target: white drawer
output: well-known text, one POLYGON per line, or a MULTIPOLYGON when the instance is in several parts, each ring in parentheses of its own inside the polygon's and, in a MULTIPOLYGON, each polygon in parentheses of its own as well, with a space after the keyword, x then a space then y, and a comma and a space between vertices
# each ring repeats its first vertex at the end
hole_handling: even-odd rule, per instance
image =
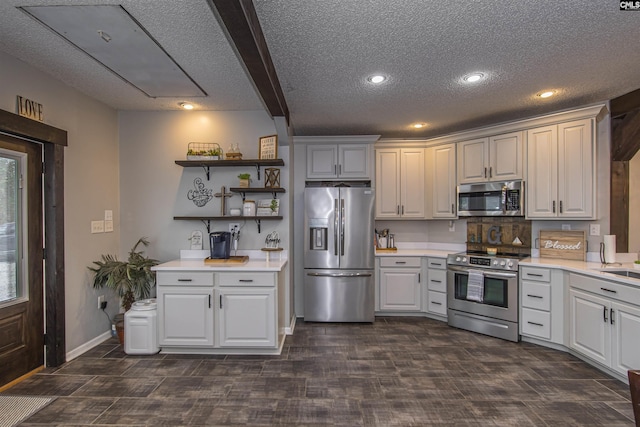
POLYGON ((263 272, 265 273, 257 272, 246 272, 248 273, 240 272, 217 273, 217 285, 222 286, 275 286, 276 282, 275 273, 263 272))
POLYGON ((380 257, 380 267, 421 267, 421 257, 404 257, 386 256, 384 257, 380 257))
POLYGON ((427 261, 427 265, 429 269, 441 269, 445 270, 446 268, 446 259, 444 258, 428 258, 427 261))
POLYGON ((640 305, 640 287, 597 278, 573 273, 570 273, 570 286, 576 288, 591 292, 609 298, 633 304, 640 305))
POLYGON ((529 280, 546 282, 550 282, 550 269, 533 268, 524 266, 520 266, 520 275, 521 279, 525 280, 529 280))
POLYGON ((550 305, 551 293, 551 285, 548 283, 522 281, 522 306, 535 309, 549 311, 551 307, 550 305))
POLYGON ((550 312, 546 312, 524 308, 522 308, 521 317, 522 324, 521 328, 522 334, 547 339, 551 339, 551 316, 550 312))
POLYGON ((178 271, 166 272, 160 271, 156 273, 156 281, 157 285, 162 286, 213 286, 214 282, 214 272, 202 272, 186 271, 182 272, 178 271))
POLYGON ((428 311, 432 313, 439 314, 445 316, 447 315, 447 301, 446 294, 432 291, 428 291, 428 311))
POLYGON ((431 290, 441 292, 446 292, 446 288, 447 272, 446 270, 440 270, 428 269, 428 289, 431 290))

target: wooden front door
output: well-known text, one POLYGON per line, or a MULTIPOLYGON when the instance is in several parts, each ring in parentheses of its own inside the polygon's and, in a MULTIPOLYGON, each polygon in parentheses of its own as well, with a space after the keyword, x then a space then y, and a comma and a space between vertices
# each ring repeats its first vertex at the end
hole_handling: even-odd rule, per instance
POLYGON ((0 386, 44 365, 43 282, 43 222, 42 199, 42 148, 39 144, 0 134, 0 386))

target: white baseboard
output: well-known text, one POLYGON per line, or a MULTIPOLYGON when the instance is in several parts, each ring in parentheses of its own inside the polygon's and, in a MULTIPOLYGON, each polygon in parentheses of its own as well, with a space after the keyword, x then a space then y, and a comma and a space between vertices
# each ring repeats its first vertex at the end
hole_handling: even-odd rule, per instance
POLYGON ((66 360, 70 361, 74 359, 83 354, 89 350, 102 343, 111 337, 111 331, 107 331, 95 338, 66 353, 66 360))
POLYGON ((291 317, 290 325, 287 327, 285 327, 285 334, 288 335, 293 335, 296 323, 296 317, 295 315, 291 317))

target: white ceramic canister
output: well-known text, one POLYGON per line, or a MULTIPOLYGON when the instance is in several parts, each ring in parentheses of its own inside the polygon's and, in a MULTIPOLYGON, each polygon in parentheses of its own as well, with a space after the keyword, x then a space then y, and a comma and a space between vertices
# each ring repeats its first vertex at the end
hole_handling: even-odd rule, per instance
POLYGON ((251 200, 245 200, 244 204, 243 205, 243 216, 255 216, 256 214, 256 206, 255 201, 251 200))

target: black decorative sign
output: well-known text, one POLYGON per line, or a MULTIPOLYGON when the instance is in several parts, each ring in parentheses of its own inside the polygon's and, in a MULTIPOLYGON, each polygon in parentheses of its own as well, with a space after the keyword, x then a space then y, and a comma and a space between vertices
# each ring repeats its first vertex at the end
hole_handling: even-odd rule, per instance
POLYGON ((204 207, 213 197, 213 189, 207 189, 205 188, 201 178, 196 178, 194 181, 194 185, 195 189, 188 192, 187 197, 189 200, 193 201, 196 206, 200 207, 204 207))

